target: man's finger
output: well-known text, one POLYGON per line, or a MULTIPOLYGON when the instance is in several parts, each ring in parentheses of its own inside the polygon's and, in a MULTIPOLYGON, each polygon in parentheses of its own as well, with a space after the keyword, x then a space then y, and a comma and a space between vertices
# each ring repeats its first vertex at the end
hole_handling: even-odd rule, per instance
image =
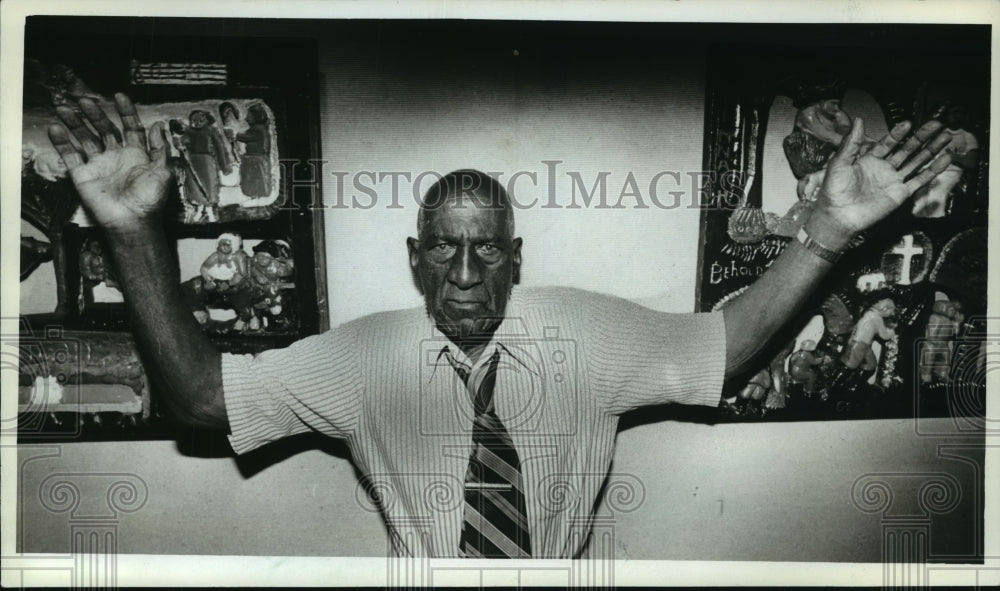
POLYGON ((946 153, 938 156, 933 163, 904 184, 907 190, 907 195, 911 195, 921 187, 928 183, 935 177, 946 169, 951 162, 951 155, 946 153))
POLYGON ((165 166, 168 152, 167 128, 163 121, 156 121, 150 130, 149 144, 150 159, 158 166, 165 166))
POLYGON ((864 126, 863 121, 859 118, 854 118, 851 130, 844 139, 831 161, 831 165, 845 164, 850 165, 859 156, 864 135, 864 126))
POLYGON ((93 134, 83 121, 79 118, 74 110, 65 106, 57 106, 56 111, 58 117, 69 131, 78 141, 80 145, 88 156, 93 156, 102 152, 103 148, 97 136, 93 134))
POLYGON ((923 142, 928 140, 936 135, 944 126, 940 121, 934 120, 929 120, 922 125, 916 131, 914 135, 923 142))
POLYGON ((942 126, 940 122, 932 120, 925 123, 919 128, 914 133, 903 146, 885 160, 898 169, 921 145, 938 133, 942 126))
POLYGON ((71 170, 85 163, 83 154, 73 146, 69 133, 63 125, 57 124, 50 124, 47 130, 50 140, 69 170, 71 170))
POLYGON ((120 147, 122 142, 122 138, 120 133, 116 126, 112 123, 103 110, 91 99, 81 98, 79 104, 81 109, 99 134, 104 144, 106 149, 116 149, 120 147))
POLYGON ((114 96, 115 103, 123 125, 124 129, 125 145, 136 147, 147 151, 147 143, 145 131, 135 107, 130 98, 122 93, 116 93, 114 96))
POLYGON ((904 121, 899 123, 883 138, 871 149, 870 154, 878 158, 883 158, 890 153, 895 146, 907 136, 912 126, 909 121, 904 121))
POLYGON ((904 179, 908 177, 929 161, 948 145, 951 140, 950 134, 938 134, 934 139, 929 142, 899 170, 904 179))

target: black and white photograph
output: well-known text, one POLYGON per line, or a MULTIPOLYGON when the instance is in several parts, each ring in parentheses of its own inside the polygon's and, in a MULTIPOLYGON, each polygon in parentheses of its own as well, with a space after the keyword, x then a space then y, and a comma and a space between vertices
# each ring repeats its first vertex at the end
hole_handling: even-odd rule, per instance
POLYGON ((842 1, 804 5, 720 2, 745 9, 730 16, 689 3, 634 2, 635 15, 583 2, 536 2, 537 11, 502 9, 494 2, 416 3, 384 13, 342 1, 287 10, 219 1, 146 13, 126 5, 100 16, 81 8, 33 12, 26 2, 3 3, 3 241, 20 236, 20 257, 3 260, 3 583, 11 586, 228 585, 526 586, 870 584, 890 587, 1000 583, 988 517, 995 507, 997 325, 990 302, 990 178, 994 29, 1000 7, 970 0, 958 12, 942 2, 893 3, 876 11, 842 1), (20 137, 20 175, 11 155, 20 137))

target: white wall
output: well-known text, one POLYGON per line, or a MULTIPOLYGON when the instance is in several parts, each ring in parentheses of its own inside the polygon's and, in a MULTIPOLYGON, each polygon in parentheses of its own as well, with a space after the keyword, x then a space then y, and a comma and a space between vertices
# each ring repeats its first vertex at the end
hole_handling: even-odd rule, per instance
MULTIPOLYGON (((407 172, 413 180, 426 170, 443 174, 463 167, 503 173, 503 183, 518 171, 535 172, 538 186, 525 176, 515 185, 515 199, 522 204, 538 203, 516 213, 517 233, 524 238, 522 280, 525 285, 567 285, 617 294, 642 301, 656 308, 693 311, 697 256, 699 209, 683 207, 667 210, 656 207, 649 196, 649 186, 659 171, 679 171, 683 183, 662 176, 655 189, 661 204, 671 206, 670 191, 685 191, 684 203, 691 202, 689 172, 701 171, 703 111, 702 59, 669 64, 653 63, 644 74, 636 74, 632 64, 613 61, 566 64, 568 84, 555 85, 537 65, 511 66, 510 76, 475 76, 467 83, 455 79, 469 64, 460 57, 436 59, 414 74, 409 57, 386 54, 341 55, 336 45, 322 56, 325 132, 322 147, 328 175, 323 195, 326 205, 372 202, 351 184, 359 171, 407 172), (577 172, 589 190, 601 171, 607 171, 608 205, 617 204, 629 174, 634 174, 645 209, 637 209, 638 201, 626 195, 623 209, 565 208, 574 202, 570 172, 577 172), (549 169, 542 161, 557 161, 554 193, 548 191, 549 169), (330 173, 346 172, 343 194, 330 173), (552 198, 560 208, 545 208, 552 198)), ((328 277, 332 323, 342 322, 374 311, 422 305, 407 264, 405 237, 414 235, 417 209, 411 182, 400 179, 399 209, 392 209, 391 177, 383 177, 375 206, 370 209, 330 209, 327 218, 328 277)), ((418 195, 434 181, 428 177, 418 195)))
MULTIPOLYGON (((884 526, 891 523, 880 513, 865 513, 851 502, 854 481, 870 473, 899 473, 917 476, 896 482, 891 516, 922 513, 915 489, 938 472, 953 476, 960 485, 961 503, 950 512, 917 520, 929 525, 931 550, 937 556, 974 550, 973 525, 983 517, 975 513, 975 472, 969 464, 943 457, 941 443, 955 443, 956 439, 919 436, 910 420, 849 421, 845 422, 707 425, 667 421, 633 428, 620 433, 613 471, 641 484, 644 497, 628 512, 613 512, 603 505, 598 514, 613 515, 613 553, 620 559, 728 560, 881 562, 884 526)), ((139 510, 116 519, 118 547, 122 553, 341 556, 384 556, 387 541, 380 518, 359 503, 354 472, 339 446, 304 451, 265 468, 268 458, 200 457, 170 441, 21 446, 20 455, 20 549, 35 552, 68 552, 73 515, 44 508, 38 500, 41 481, 56 473, 100 472, 133 475, 145 483, 149 498, 139 510)), ((69 478, 81 485, 81 513, 103 511, 108 480, 69 478)), ((948 419, 933 419, 922 426, 938 433, 955 432, 948 419)))

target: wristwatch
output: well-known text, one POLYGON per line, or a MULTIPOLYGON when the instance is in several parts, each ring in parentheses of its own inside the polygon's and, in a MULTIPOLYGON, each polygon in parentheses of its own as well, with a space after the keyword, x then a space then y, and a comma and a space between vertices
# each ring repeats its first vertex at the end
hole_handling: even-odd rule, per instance
POLYGON ((822 259, 831 263, 835 263, 839 260, 843 253, 842 251, 835 251, 821 244, 808 235, 804 227, 800 227, 796 237, 799 242, 808 250, 822 259))

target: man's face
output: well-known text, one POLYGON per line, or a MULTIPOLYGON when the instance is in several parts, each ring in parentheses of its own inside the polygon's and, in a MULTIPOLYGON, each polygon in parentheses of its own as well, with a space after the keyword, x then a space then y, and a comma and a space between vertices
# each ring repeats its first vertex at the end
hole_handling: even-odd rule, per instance
POLYGON ((521 239, 510 236, 507 224, 508 210, 498 207, 491 207, 468 197, 447 199, 440 207, 427 212, 420 238, 408 238, 410 263, 424 296, 427 309, 441 332, 453 340, 488 339, 501 323, 512 286, 519 281, 521 239))

